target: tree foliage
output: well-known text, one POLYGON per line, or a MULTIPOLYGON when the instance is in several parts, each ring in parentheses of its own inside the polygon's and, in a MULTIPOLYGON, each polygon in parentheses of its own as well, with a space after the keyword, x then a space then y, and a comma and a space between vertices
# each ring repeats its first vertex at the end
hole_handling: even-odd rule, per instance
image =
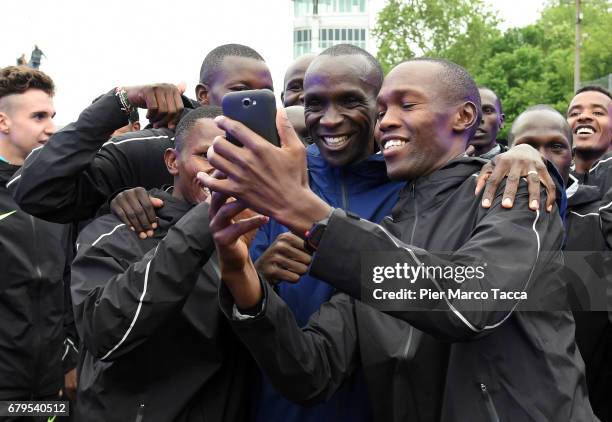
MULTIPOLYGON (((482 0, 389 0, 379 15, 377 26, 373 32, 379 44, 378 57, 386 71, 402 61, 415 56, 443 57, 462 65, 472 73, 479 84, 488 86, 498 94, 503 104, 507 122, 511 123, 520 112, 529 106, 539 103, 549 104, 564 113, 573 94, 574 44, 575 30, 575 6, 573 0, 548 0, 537 23, 519 28, 511 28, 503 32, 498 29, 499 22, 493 13, 484 6, 482 0)), ((610 31, 612 27, 612 0, 582 0, 582 28, 581 77, 583 81, 594 79, 612 72, 612 45, 610 31)), ((502 137, 511 125, 507 124, 502 137)))

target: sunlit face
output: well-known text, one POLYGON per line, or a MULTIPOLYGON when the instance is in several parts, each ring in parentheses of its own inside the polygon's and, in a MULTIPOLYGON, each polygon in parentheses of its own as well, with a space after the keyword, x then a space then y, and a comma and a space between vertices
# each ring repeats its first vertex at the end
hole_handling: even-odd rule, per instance
POLYGON ((13 164, 21 165, 27 156, 34 148, 44 145, 55 131, 53 119, 56 113, 52 97, 44 91, 37 89, 30 89, 21 94, 13 94, 0 99, 0 112, 1 116, 0 129, 1 134, 8 144, 7 148, 12 152, 10 160, 13 164))
POLYGON ((546 110, 532 110, 524 113, 518 117, 513 126, 511 134, 513 137, 513 145, 527 144, 538 150, 542 156, 553 163, 559 171, 566 184, 567 182, 572 158, 572 154, 570 140, 568 139, 569 133, 562 116, 557 113, 546 110))
POLYGON ((494 144, 497 138, 498 133, 503 126, 504 116, 501 111, 499 100, 495 94, 495 93, 488 89, 484 88, 479 90, 481 101, 482 116, 480 124, 476 132, 470 141, 469 144, 479 147, 485 147, 494 144))
POLYGON ((573 141, 576 152, 588 152, 602 155, 609 150, 612 142, 612 100, 602 93, 595 91, 586 91, 575 96, 572 100, 569 107, 567 115, 567 120, 573 132, 573 141))
POLYGON ((273 84, 271 75, 268 67, 265 62, 251 58, 235 56, 228 56, 224 58, 219 70, 211 79, 206 95, 200 90, 197 91, 200 103, 220 106, 224 95, 229 92, 260 89, 268 89, 273 91, 273 84))
POLYGON ((378 120, 376 138, 386 160, 388 176, 394 180, 412 180, 430 173, 441 167, 445 163, 463 152, 465 148, 465 142, 460 146, 453 132, 453 124, 456 108, 446 102, 439 82, 440 64, 420 60, 397 65, 386 77, 377 99, 378 107, 378 120))
POLYGON ((324 159, 331 165, 337 167, 344 166, 358 161, 373 153, 374 149, 373 133, 375 121, 376 107, 375 99, 377 93, 371 64, 364 57, 357 55, 329 56, 317 56, 308 69, 304 80, 305 98, 305 122, 313 142, 317 145, 324 159))
POLYGON ((206 200, 209 195, 208 190, 201 187, 196 178, 197 172, 204 172, 211 175, 214 169, 207 160, 207 152, 216 136, 223 136, 224 132, 218 128, 212 119, 207 119, 203 118, 196 121, 195 125, 188 131, 185 137, 182 141, 182 145, 180 151, 175 151, 175 161, 173 169, 169 164, 169 170, 174 176, 174 184, 175 194, 190 204, 197 204, 206 200))

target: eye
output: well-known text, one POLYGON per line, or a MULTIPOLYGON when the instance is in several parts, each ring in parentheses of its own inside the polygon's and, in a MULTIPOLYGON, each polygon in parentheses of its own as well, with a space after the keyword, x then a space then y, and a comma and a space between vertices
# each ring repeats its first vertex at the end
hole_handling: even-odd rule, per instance
POLYGON ((301 91, 302 89, 302 85, 297 83, 292 84, 288 85, 287 90, 292 92, 301 91))
POLYGON ((593 114, 599 116, 603 116, 606 114, 600 111, 594 111, 593 114))
POLYGON ((35 113, 33 116, 34 119, 40 121, 44 120, 46 118, 46 114, 44 113, 35 113))
POLYGON ((413 103, 402 103, 402 106, 401 106, 403 110, 411 110, 417 104, 413 103))
POLYGON ((386 113, 386 111, 378 111, 376 116, 379 121, 383 119, 386 113))
POLYGON ((237 85, 229 88, 229 91, 235 92, 248 90, 250 88, 245 85, 237 85))
POLYGON ((306 98, 304 106, 306 111, 317 111, 321 110, 322 106, 322 101, 317 98, 306 98))

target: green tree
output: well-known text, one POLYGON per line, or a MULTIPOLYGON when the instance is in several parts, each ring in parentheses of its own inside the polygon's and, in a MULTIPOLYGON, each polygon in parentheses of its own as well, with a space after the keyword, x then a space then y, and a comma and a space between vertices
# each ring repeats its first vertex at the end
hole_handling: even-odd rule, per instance
POLYGON ((422 55, 433 57, 444 57, 468 67, 480 61, 480 52, 489 40, 498 36, 497 19, 481 0, 389 0, 378 16, 377 26, 372 32, 378 43, 378 57, 386 71, 406 59, 422 55))
MULTIPOLYGON (((540 103, 549 104, 564 114, 573 93, 574 39, 575 6, 573 0, 548 0, 538 21, 534 24, 519 28, 510 28, 503 33, 497 29, 498 20, 478 0, 430 0, 412 1, 390 0, 380 14, 374 33, 379 43, 378 57, 386 71, 397 63, 417 55, 446 58, 464 66, 472 73, 479 84, 488 86, 498 94, 503 104, 507 125, 500 136, 505 137, 514 118, 527 107, 540 103)), ((599 78, 612 72, 612 45, 610 34, 612 26, 612 0, 582 0, 582 38, 581 75, 583 81, 599 78)))

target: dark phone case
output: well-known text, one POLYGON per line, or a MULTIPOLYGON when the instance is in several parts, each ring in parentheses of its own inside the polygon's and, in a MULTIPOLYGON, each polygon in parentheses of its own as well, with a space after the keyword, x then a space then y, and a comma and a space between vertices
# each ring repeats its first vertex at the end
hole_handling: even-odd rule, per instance
MULTIPOLYGON (((232 92, 225 95, 222 100, 222 107, 224 115, 234 120, 239 121, 261 136, 269 142, 276 146, 280 146, 279 137, 276 128, 276 100, 272 91, 265 89, 259 90, 251 90, 232 92), (246 105, 247 99, 250 104, 246 105)), ((227 133, 226 136, 228 140, 238 146, 243 146, 240 142, 227 133)))

